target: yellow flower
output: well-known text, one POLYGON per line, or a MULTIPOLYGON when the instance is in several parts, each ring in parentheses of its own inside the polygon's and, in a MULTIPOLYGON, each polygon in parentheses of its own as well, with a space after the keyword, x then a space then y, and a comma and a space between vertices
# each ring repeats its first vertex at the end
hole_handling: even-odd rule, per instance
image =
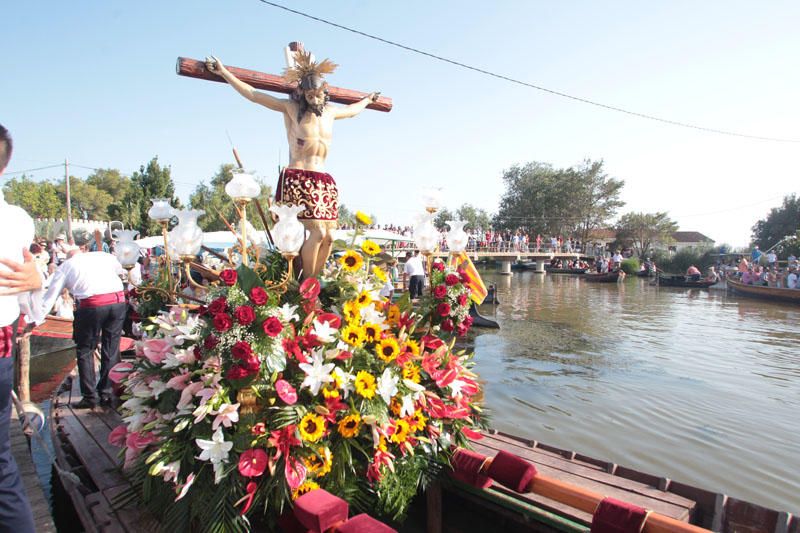
POLYGON ((341 435, 346 438, 354 438, 358 433, 361 426, 361 416, 356 412, 355 414, 349 415, 345 417, 338 422, 338 430, 341 435))
POLYGON ((390 440, 395 443, 401 444, 405 442, 411 429, 409 423, 404 420, 397 420, 395 423, 394 433, 391 435, 390 440))
POLYGON ((422 431, 425 427, 427 419, 424 415, 421 410, 417 410, 414 414, 407 418, 409 425, 413 431, 422 431))
POLYGON ((313 481, 305 480, 292 494, 292 499, 295 500, 301 496, 305 494, 314 490, 319 489, 319 484, 313 481))
POLYGON ((343 267, 347 272, 354 272, 358 270, 362 267, 363 263, 363 257, 357 252, 353 250, 347 250, 343 256, 339 260, 343 267))
POLYGON ((341 339, 351 346, 356 347, 362 346, 365 340, 365 335, 363 329, 354 323, 349 323, 341 330, 341 339))
POLYGON ((372 224, 372 220, 370 216, 360 211, 357 211, 355 215, 356 220, 360 223, 365 225, 369 225, 372 224))
POLYGON ((368 291, 363 291, 357 296, 356 301, 361 308, 368 305, 372 302, 372 298, 368 291))
POLYGON ((387 318, 388 322, 393 325, 397 324, 399 322, 400 314, 400 309, 395 303, 389 306, 387 318))
POLYGON ((385 453, 388 452, 388 448, 386 438, 382 435, 379 440, 378 445, 374 448, 385 453))
POLYGON ((351 322, 356 322, 360 317, 360 306, 356 300, 346 301, 343 307, 343 313, 346 321, 351 322))
POLYGON ((361 249, 369 256, 373 256, 379 253, 381 249, 379 245, 372 241, 367 239, 363 241, 361 245, 361 249))
POLYGON ((389 405, 391 411, 394 415, 399 417, 401 412, 402 406, 402 402, 398 396, 393 396, 390 401, 390 407, 389 405))
POLYGON ((386 283, 387 279, 388 279, 387 274, 384 270, 377 266, 373 266, 372 271, 373 273, 381 282, 386 283))
POLYGON ((309 442, 317 442, 323 435, 325 428, 324 420, 321 416, 314 413, 307 413, 302 419, 300 423, 299 430, 302 439, 309 442))
POLYGON ((375 396, 376 388, 375 377, 369 373, 363 370, 358 372, 355 381, 355 388, 357 393, 366 399, 370 399, 375 396))
POLYGON ((326 447, 318 447, 318 453, 313 454, 303 459, 304 463, 311 474, 318 478, 324 476, 331 471, 332 457, 332 452, 326 447))
POLYGON ((380 339, 381 333, 381 328, 376 324, 371 323, 367 323, 363 325, 363 329, 365 337, 368 342, 376 342, 380 339))
POLYGON ((419 356, 419 344, 415 341, 409 338, 403 345, 403 351, 409 352, 415 356, 419 356))
POLYGON ((338 398, 340 395, 338 388, 340 387, 334 382, 330 382, 321 388, 324 398, 338 398))
POLYGON ((415 383, 420 383, 420 368, 415 364, 411 361, 407 361, 403 366, 402 372, 403 378, 413 381, 415 383))
POLYGON ((391 337, 381 340, 376 349, 376 355, 382 360, 387 363, 393 361, 399 353, 399 346, 396 339, 391 337))

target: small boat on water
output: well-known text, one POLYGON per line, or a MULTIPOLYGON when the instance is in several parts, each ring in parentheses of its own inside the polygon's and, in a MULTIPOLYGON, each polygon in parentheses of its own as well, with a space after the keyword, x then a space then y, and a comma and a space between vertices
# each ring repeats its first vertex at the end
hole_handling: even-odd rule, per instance
POLYGON ((656 276, 656 272, 649 270, 640 270, 634 274, 638 277, 645 278, 651 278, 656 276))
MULTIPOLYGON (((32 358, 72 348, 76 345, 73 339, 73 320, 59 317, 52 315, 48 315, 44 323, 33 329, 30 339, 31 355, 32 358)), ((21 318, 18 327, 18 333, 21 333, 25 326, 24 322, 21 318)))
POLYGON ((588 268, 550 268, 546 267, 547 273, 552 274, 563 274, 582 275, 587 272, 588 268))
POLYGON ((759 298, 776 301, 791 302, 800 304, 800 289, 795 289, 772 287, 745 284, 733 278, 727 278, 727 286, 736 293, 759 298))
POLYGON ((659 274, 656 279, 656 283, 661 286, 670 287, 695 288, 708 288, 716 283, 716 281, 702 280, 695 281, 687 280, 685 276, 681 275, 669 275, 659 274))
POLYGON ((612 272, 606 273, 598 273, 586 274, 582 277, 587 281, 594 282, 598 282, 611 283, 616 282, 624 278, 625 274, 620 270, 612 272))

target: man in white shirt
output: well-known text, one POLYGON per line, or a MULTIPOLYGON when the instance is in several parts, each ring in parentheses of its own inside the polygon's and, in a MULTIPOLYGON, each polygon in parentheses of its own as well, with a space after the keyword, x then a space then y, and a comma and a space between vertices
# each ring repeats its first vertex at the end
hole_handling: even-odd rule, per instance
MULTIPOLYGON (((0 233, 0 300, 0 531, 34 533, 34 525, 31 510, 22 483, 16 463, 10 451, 10 438, 11 394, 13 383, 13 351, 16 344, 16 330, 21 307, 21 299, 29 300, 30 291, 38 291, 41 286, 41 278, 32 255, 27 250, 34 237, 33 221, 27 213, 19 207, 8 205, 0 192, 0 226, 5 230, 0 233)), ((12 152, 12 142, 7 130, 0 124, 0 175, 4 171, 12 152)))
POLYGON ((407 288, 411 299, 416 299, 422 296, 424 286, 425 270, 422 259, 417 249, 412 256, 410 251, 407 257, 404 269, 404 289, 407 288))
POLYGON ((105 252, 80 252, 74 249, 67 260, 59 266, 52 278, 42 305, 44 314, 50 311, 65 286, 73 296, 77 304, 73 325, 82 399, 73 406, 80 409, 94 408, 98 402, 106 406, 112 402, 112 386, 108 378, 109 370, 120 361, 120 341, 127 308, 121 276, 125 273, 115 256, 105 252), (96 383, 93 353, 99 341, 101 341, 101 361, 99 379, 96 383))
POLYGON ((794 289, 798 289, 798 275, 795 267, 789 269, 789 273, 786 278, 787 288, 794 289))

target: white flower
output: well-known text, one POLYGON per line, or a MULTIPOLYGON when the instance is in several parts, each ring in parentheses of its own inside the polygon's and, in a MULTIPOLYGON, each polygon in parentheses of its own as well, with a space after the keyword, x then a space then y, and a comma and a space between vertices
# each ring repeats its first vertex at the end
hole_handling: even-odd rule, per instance
POLYGON ((385 323, 386 318, 384 314, 380 312, 375 309, 374 305, 370 304, 370 305, 363 307, 360 311, 360 313, 364 322, 379 325, 383 331, 389 327, 385 323))
POLYGON ((416 410, 413 398, 408 395, 402 396, 402 402, 400 412, 400 416, 403 417, 409 416, 414 414, 416 410))
POLYGON ((332 363, 324 364, 324 357, 320 350, 315 350, 312 355, 313 360, 313 364, 302 363, 298 366, 306 373, 306 377, 300 387, 309 387, 313 395, 317 394, 324 383, 329 383, 335 380, 330 374, 336 364, 332 363))
POLYGON ((338 379, 341 384, 341 389, 344 393, 343 395, 344 399, 347 399, 350 392, 354 391, 354 387, 355 375, 351 373, 340 368, 336 368, 333 373, 338 379))
POLYGON ((153 466, 152 475, 163 475, 164 482, 177 481, 180 470, 180 460, 167 464, 160 462, 153 466))
POLYGON ((399 381, 399 377, 392 375, 390 368, 386 368, 380 378, 378 379, 377 390, 379 394, 384 400, 387 405, 389 405, 392 397, 398 392, 397 384, 399 381))
POLYGON ((462 387, 466 385, 466 382, 458 379, 454 379, 449 385, 450 390, 451 389, 452 393, 451 397, 456 398, 461 396, 461 391, 462 387))
POLYGON ((313 335, 316 336, 319 341, 323 343, 328 343, 334 341, 338 332, 336 328, 331 327, 328 322, 320 322, 314 319, 313 324, 313 335))
POLYGON ((212 424, 212 429, 217 430, 221 424, 225 427, 231 427, 233 422, 238 422, 239 418, 238 408, 239 408, 240 403, 231 404, 223 403, 217 411, 217 415, 212 424))
POLYGON ((157 399, 160 395, 162 393, 167 389, 167 384, 159 380, 154 380, 149 383, 149 386, 152 392, 153 397, 157 399))
POLYGON ((225 442, 222 428, 218 428, 214 433, 211 440, 201 439, 199 438, 195 439, 197 445, 202 451, 197 459, 205 461, 210 461, 215 464, 227 461, 228 454, 233 445, 233 442, 225 442))
POLYGON ((295 313, 299 306, 286 303, 278 309, 278 312, 280 320, 285 323, 288 323, 292 321, 299 321, 299 316, 295 313))

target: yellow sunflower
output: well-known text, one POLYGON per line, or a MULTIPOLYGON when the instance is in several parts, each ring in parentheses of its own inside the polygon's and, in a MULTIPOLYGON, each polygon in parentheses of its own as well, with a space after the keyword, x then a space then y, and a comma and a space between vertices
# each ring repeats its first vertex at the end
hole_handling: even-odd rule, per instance
POLYGON ((367 399, 371 399, 375 396, 376 388, 376 381, 374 376, 364 370, 358 372, 355 381, 355 385, 356 393, 367 399))
POLYGON ((341 339, 348 344, 354 347, 358 347, 362 346, 365 340, 365 335, 363 329, 354 323, 349 323, 340 331, 341 339))
POLYGON ((357 211, 355 215, 356 220, 361 224, 368 225, 372 224, 372 220, 370 216, 360 211, 357 211))
POLYGON ((399 306, 393 304, 389 306, 387 316, 387 320, 390 324, 395 325, 399 322, 400 315, 400 311, 399 306))
POLYGON ((338 430, 341 435, 346 438, 352 438, 358 435, 361 425, 361 418, 358 412, 345 417, 338 422, 338 430))
POLYGON ((315 482, 310 480, 305 480, 292 494, 292 499, 295 500, 301 496, 305 494, 314 490, 319 489, 319 484, 315 482))
POLYGON ((368 291, 363 291, 357 296, 356 301, 360 307, 364 307, 368 305, 372 302, 372 298, 368 291))
POLYGON ((403 351, 409 352, 415 356, 419 356, 420 351, 419 348, 419 344, 415 341, 409 338, 403 345, 403 351))
POLYGON ((299 431, 302 439, 309 442, 317 442, 323 435, 325 428, 325 423, 323 417, 314 413, 307 413, 302 419, 299 426, 299 431))
POLYGON ((373 273, 381 282, 386 283, 387 279, 388 279, 387 274, 383 269, 377 266, 373 266, 372 271, 373 273))
POLYGON ((410 428, 414 431, 422 431, 425 427, 427 419, 424 415, 421 410, 417 410, 414 414, 407 418, 410 428))
POLYGON ((364 240, 361 246, 362 251, 368 255, 373 256, 380 253, 381 249, 379 245, 372 241, 367 239, 368 240, 364 240))
POLYGON ((391 435, 390 440, 395 443, 401 444, 406 441, 407 438, 411 429, 409 423, 404 420, 397 420, 395 423, 394 433, 391 435))
POLYGON ((408 361, 403 364, 402 373, 404 379, 408 379, 415 383, 420 383, 420 367, 411 361, 408 361))
POLYGON ((345 271, 350 272, 354 272, 358 270, 362 267, 363 263, 363 257, 357 252, 353 250, 347 250, 343 256, 339 260, 343 267, 345 271))
POLYGON ((388 452, 387 439, 383 436, 381 436, 379 440, 378 444, 376 447, 376 449, 385 453, 388 452))
POLYGON ((397 340, 394 338, 390 337, 381 340, 379 344, 376 348, 376 353, 379 358, 385 362, 389 363, 395 359, 399 353, 400 349, 397 340))
POLYGON ((332 458, 332 454, 329 448, 325 447, 320 447, 317 452, 303 459, 303 461, 309 472, 318 478, 325 476, 331 470, 332 458))
POLYGON ((393 396, 390 401, 390 407, 389 405, 391 411, 394 415, 399 417, 401 412, 402 406, 402 402, 398 396, 393 396))
POLYGON ((365 323, 362 328, 367 342, 376 342, 380 339, 381 333, 381 328, 377 324, 369 323, 365 323))
POLYGON ((351 322, 357 322, 360 318, 360 307, 357 301, 351 300, 346 302, 343 306, 343 314, 346 321, 351 322))

